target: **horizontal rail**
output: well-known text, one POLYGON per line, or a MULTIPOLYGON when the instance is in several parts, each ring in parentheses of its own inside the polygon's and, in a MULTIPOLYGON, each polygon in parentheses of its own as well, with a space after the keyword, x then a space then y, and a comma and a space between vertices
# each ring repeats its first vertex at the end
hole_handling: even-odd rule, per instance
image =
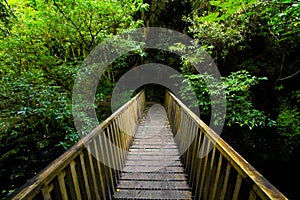
POLYGON ((143 90, 133 98, 110 116, 91 132, 49 165, 41 172, 30 180, 13 195, 12 199, 44 199, 48 200, 53 199, 112 199, 112 195, 120 175, 120 170, 124 164, 127 152, 138 124, 142 116, 145 104, 145 94, 143 90), (118 151, 113 149, 112 144, 125 151, 118 151), (104 159, 109 163, 104 164, 99 160, 104 159))
POLYGON ((167 91, 165 99, 165 105, 172 129, 181 153, 181 157, 186 171, 188 175, 188 181, 192 188, 192 192, 196 199, 244 199, 288 199, 277 189, 231 147, 178 99, 171 92, 167 91), (205 156, 198 156, 200 155, 207 155, 205 156))

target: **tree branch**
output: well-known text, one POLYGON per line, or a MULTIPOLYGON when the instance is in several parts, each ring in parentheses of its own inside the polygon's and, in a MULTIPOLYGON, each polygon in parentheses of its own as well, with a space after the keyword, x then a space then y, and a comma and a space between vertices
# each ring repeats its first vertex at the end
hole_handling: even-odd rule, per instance
POLYGON ((283 78, 279 79, 279 81, 282 81, 293 77, 300 73, 300 70, 298 70, 298 71, 291 75, 283 78))
POLYGON ((56 2, 55 0, 54 1, 54 5, 58 10, 65 18, 66 19, 71 23, 78 32, 83 43, 87 46, 88 46, 88 45, 84 39, 84 37, 81 32, 79 28, 73 20, 64 13, 64 12, 59 6, 56 2))
POLYGON ((282 75, 282 73, 284 65, 285 58, 285 54, 283 54, 283 55, 280 68, 279 75, 276 81, 275 80, 275 84, 279 81, 282 75))

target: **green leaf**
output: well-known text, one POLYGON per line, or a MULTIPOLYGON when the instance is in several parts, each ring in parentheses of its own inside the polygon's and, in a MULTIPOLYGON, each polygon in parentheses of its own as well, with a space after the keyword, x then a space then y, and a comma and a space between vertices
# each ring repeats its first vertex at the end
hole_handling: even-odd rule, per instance
POLYGON ((218 15, 219 17, 219 12, 214 12, 216 13, 212 13, 204 17, 203 17, 201 21, 206 22, 204 21, 214 22, 219 20, 218 15))
POLYGON ((209 3, 213 6, 217 6, 220 5, 220 1, 210 1, 209 3))

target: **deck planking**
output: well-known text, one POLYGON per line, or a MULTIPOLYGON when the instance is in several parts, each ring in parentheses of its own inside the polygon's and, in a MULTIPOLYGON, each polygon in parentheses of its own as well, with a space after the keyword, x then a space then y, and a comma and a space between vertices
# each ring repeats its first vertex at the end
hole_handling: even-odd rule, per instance
POLYGON ((181 162, 179 152, 169 125, 165 110, 161 105, 154 105, 149 110, 137 130, 132 144, 129 150, 125 166, 122 171, 120 179, 113 197, 116 199, 163 199, 168 200, 172 199, 176 200, 181 199, 192 199, 191 193, 191 189, 187 183, 186 175, 181 162))

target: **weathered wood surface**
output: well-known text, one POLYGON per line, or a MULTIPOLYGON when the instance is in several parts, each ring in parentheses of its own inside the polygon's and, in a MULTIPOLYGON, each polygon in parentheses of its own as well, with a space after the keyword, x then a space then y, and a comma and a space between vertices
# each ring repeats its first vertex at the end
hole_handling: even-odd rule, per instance
POLYGON ((163 107, 159 105, 154 105, 149 110, 145 119, 138 128, 131 147, 129 150, 125 166, 121 174, 120 180, 114 195, 114 199, 191 199, 191 188, 188 186, 186 176, 184 172, 182 164, 180 161, 179 152, 174 140, 167 118, 166 113, 163 107))

